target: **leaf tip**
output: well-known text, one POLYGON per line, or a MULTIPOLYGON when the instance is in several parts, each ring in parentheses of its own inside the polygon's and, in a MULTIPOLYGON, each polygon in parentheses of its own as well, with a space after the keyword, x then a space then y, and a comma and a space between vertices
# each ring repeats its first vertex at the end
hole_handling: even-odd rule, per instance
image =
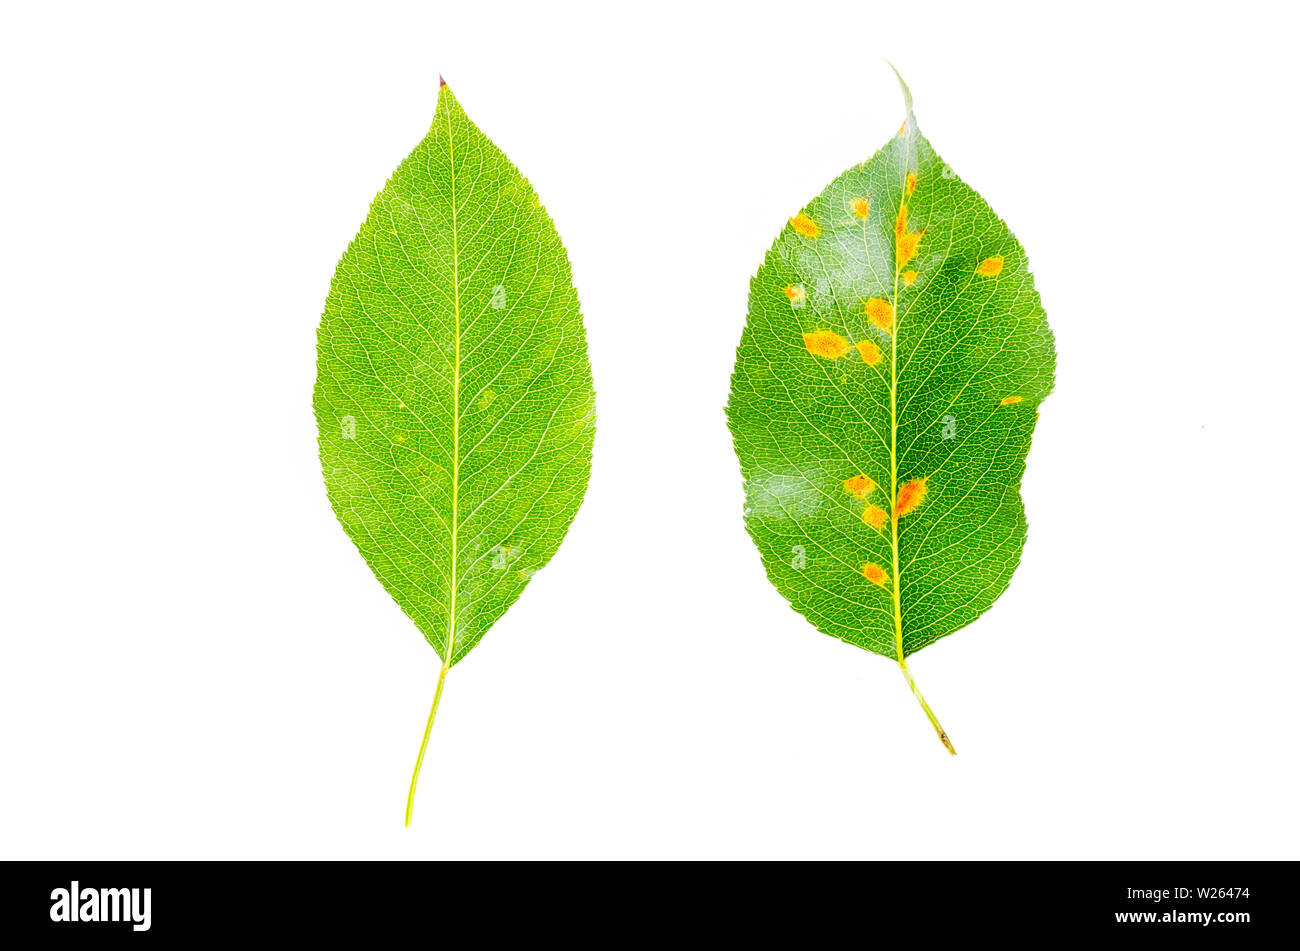
POLYGON ((891 61, 887 59, 885 61, 893 72, 897 79, 904 97, 906 116, 905 127, 909 122, 914 124, 915 121, 913 113, 913 100, 910 90, 905 81, 897 69, 891 61))
POLYGON ((439 89, 447 86, 446 81, 440 73, 439 78, 439 89))

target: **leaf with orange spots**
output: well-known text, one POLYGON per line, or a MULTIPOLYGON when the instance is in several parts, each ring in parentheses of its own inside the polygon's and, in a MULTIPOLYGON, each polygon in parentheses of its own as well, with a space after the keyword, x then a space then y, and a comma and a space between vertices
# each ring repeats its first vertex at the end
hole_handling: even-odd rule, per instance
MULTIPOLYGON (((1020 559, 1027 527, 1019 489, 1039 404, 1052 388, 1055 347, 1021 245, 978 194, 953 173, 919 132, 906 86, 904 127, 867 162, 855 164, 802 209, 792 226, 783 227, 750 285, 749 317, 737 354, 727 415, 747 488, 746 523, 772 584, 820 631, 898 662, 914 691, 908 656, 973 622, 999 598, 1020 559), (815 288, 802 309, 793 309, 783 287, 815 288)), ((926 715, 948 743, 925 701, 926 715)))
POLYGON ((504 154, 470 121, 448 87, 442 85, 431 129, 386 183, 337 266, 318 333, 318 372, 314 403, 326 489, 334 512, 375 575, 441 659, 434 710, 449 668, 462 659, 520 596, 532 575, 554 556, 582 500, 588 480, 594 432, 594 396, 582 322, 565 249, 537 194, 504 154))

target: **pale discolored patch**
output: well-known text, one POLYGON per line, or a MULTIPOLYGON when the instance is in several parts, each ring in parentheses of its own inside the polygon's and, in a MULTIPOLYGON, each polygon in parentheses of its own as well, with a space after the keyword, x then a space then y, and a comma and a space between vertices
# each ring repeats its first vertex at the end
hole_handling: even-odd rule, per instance
POLYGON ((820 473, 806 473, 801 471, 775 472, 767 477, 746 483, 746 495, 747 515, 757 518, 783 520, 803 518, 815 515, 824 500, 824 492, 814 480, 819 481, 825 477, 820 473))

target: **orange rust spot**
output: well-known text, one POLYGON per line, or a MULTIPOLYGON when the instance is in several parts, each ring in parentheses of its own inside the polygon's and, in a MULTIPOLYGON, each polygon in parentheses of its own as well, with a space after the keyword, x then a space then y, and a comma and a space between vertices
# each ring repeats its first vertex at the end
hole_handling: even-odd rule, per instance
POLYGON ((802 335, 807 351, 816 356, 832 360, 845 356, 848 352, 850 345, 846 339, 838 334, 828 330, 820 330, 802 335))
POLYGON ((915 256, 920 241, 925 231, 913 232, 908 230, 908 212, 905 200, 900 206, 896 219, 894 229, 898 266, 903 266, 915 256))
POLYGON ((788 285, 783 288, 784 293, 792 304, 803 303, 806 299, 806 291, 802 284, 798 285, 788 285))
POLYGON ((909 481, 899 488, 895 511, 895 518, 905 515, 915 510, 924 500, 927 494, 926 477, 909 481))
POLYGON ((889 517, 884 510, 877 506, 873 505, 867 505, 863 512, 862 520, 877 530, 881 529, 889 517))
POLYGON ((869 209, 869 198, 854 198, 851 204, 853 212, 857 217, 862 218, 868 217, 869 209))
POLYGON ((862 575, 869 581, 879 586, 884 587, 889 577, 887 572, 880 566, 874 563, 867 563, 862 566, 861 571, 862 575))
POLYGON ((985 259, 978 265, 975 272, 982 276, 996 276, 1002 272, 1004 261, 1003 256, 994 256, 985 259))
POLYGON ((892 326, 894 317, 894 308, 888 301, 881 298, 871 298, 864 302, 864 311, 871 323, 880 329, 889 332, 892 326))
POLYGON ((855 345, 865 363, 871 366, 877 365, 881 362, 883 355, 881 349, 873 342, 868 340, 859 342, 855 345))
POLYGON ((901 137, 906 130, 907 124, 907 120, 905 119, 897 132, 897 136, 901 137))
POLYGON ((1010 405, 1022 402, 1023 397, 1016 395, 1011 396, 1007 396, 1000 401, 1000 405, 1004 406, 1006 405, 1010 405))
POLYGON ((845 492, 859 499, 864 499, 876 488, 876 484, 867 476, 861 474, 852 477, 844 481, 844 488, 845 492))
POLYGON ((915 255, 924 232, 906 232, 898 238, 896 248, 899 267, 907 264, 915 255))
POLYGON ((914 172, 909 172, 906 181, 906 194, 910 197, 913 193, 917 183, 917 174, 914 172))
POLYGON ((801 212, 790 219, 790 223, 794 230, 800 234, 810 238, 817 238, 820 233, 820 229, 817 223, 801 212))
POLYGON ((917 277, 917 271, 909 269, 905 271, 901 274, 901 278, 906 286, 911 286, 915 281, 917 277))

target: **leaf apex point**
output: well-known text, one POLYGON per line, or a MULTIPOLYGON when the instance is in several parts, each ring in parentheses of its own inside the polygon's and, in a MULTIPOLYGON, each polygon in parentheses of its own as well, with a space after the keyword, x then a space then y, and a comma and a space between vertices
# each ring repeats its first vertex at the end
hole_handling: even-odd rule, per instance
POLYGON ((439 87, 440 89, 447 86, 447 82, 440 73, 439 78, 439 87))
POLYGON ((904 98, 906 111, 908 119, 911 119, 913 114, 913 102, 910 90, 897 68, 887 57, 885 61, 893 72, 900 86, 904 98))

